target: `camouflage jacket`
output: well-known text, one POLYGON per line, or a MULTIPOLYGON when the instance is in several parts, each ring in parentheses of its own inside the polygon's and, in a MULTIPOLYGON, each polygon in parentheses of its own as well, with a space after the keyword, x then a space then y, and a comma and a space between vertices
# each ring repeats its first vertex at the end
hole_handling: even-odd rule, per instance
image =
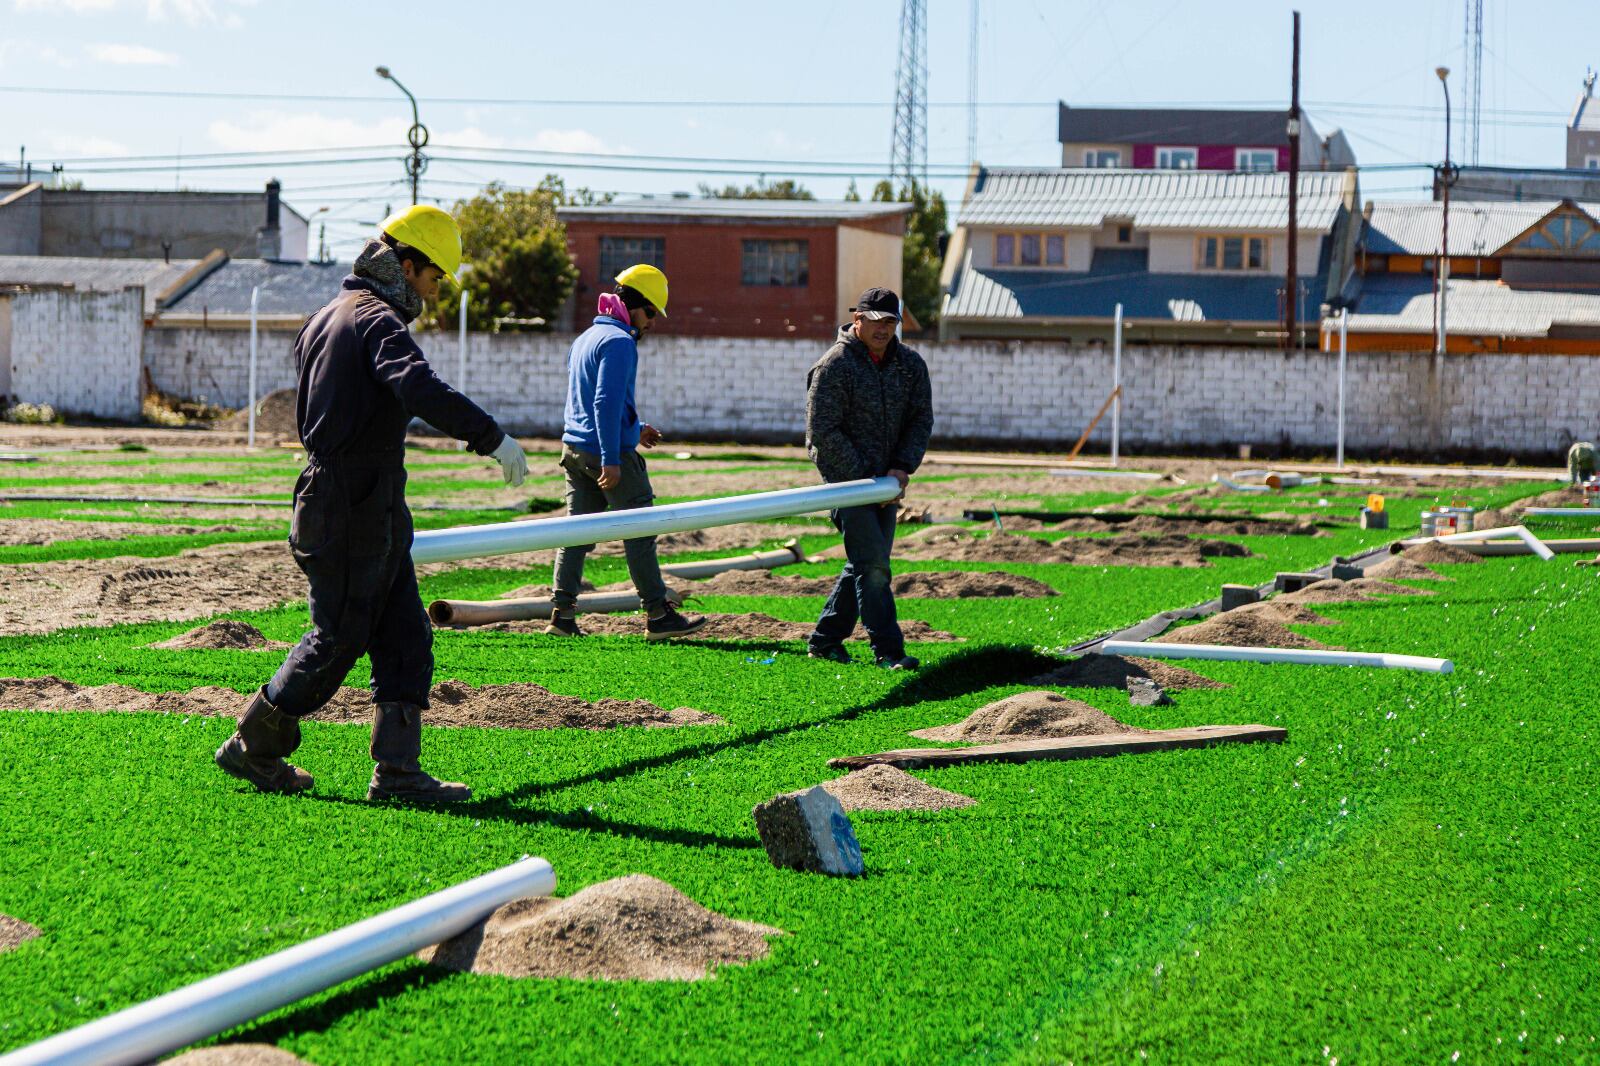
POLYGON ((867 349, 849 327, 843 327, 834 346, 809 370, 807 405, 807 451, 827 483, 882 476, 892 469, 913 473, 924 458, 933 426, 931 387, 927 367, 920 354, 896 340, 891 342, 881 366, 873 363, 867 349))

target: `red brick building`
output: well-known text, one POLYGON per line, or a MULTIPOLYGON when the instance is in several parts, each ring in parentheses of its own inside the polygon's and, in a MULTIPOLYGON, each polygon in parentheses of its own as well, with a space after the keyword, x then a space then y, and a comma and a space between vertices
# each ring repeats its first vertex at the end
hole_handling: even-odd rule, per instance
POLYGON ((676 335, 831 338, 861 290, 874 285, 901 288, 903 235, 909 204, 897 203, 673 198, 560 209, 569 248, 580 273, 565 328, 582 328, 592 316, 598 295, 612 285, 616 273, 633 263, 653 263, 667 273, 670 289, 669 318, 656 324, 656 331, 676 335))

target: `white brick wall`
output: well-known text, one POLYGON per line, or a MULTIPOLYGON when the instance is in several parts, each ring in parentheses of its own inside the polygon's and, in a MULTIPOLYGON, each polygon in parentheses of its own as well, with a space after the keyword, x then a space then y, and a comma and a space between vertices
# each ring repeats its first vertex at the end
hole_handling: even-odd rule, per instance
MULTIPOLYGON (((1360 353, 1349 356, 1346 444, 1352 452, 1495 451, 1528 455, 1561 453, 1572 440, 1600 436, 1600 375, 1592 358, 1557 355, 1452 355, 1437 373, 1428 353, 1360 353)), ((1240 443, 1332 449, 1336 435, 1337 355, 1317 352, 1285 355, 1274 349, 1129 346, 1123 356, 1122 441, 1127 448, 1229 448, 1240 443)), ((935 396, 936 441, 976 441, 1034 447, 1070 447, 1111 390, 1111 351, 1097 346, 1069 347, 1056 342, 967 342, 919 345, 930 366, 935 396)), ((642 416, 681 438, 798 439, 804 432, 805 373, 826 346, 805 341, 659 337, 642 344, 638 391, 642 416)), ((559 432, 565 393, 565 362, 571 336, 544 334, 470 336, 466 392, 509 427, 520 433, 549 435, 559 432)), ((229 330, 152 329, 145 339, 146 362, 162 390, 236 406, 244 404, 249 333, 229 330)), ((260 366, 262 392, 293 385, 292 331, 263 331, 260 366)), ((442 378, 457 384, 456 337, 452 334, 425 334, 420 340, 442 378)), ((1109 415, 1090 438, 1098 449, 1109 444, 1109 415)))
POLYGON ((69 290, 45 290, 11 295, 10 364, 10 393, 14 400, 49 404, 61 412, 130 421, 141 416, 141 343, 143 332, 143 289, 132 288, 117 292, 81 292, 69 290))

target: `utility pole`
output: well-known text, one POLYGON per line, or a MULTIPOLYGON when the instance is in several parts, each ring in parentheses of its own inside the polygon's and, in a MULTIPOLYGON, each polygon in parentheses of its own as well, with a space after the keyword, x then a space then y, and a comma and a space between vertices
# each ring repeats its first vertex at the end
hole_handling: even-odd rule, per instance
POLYGON ((412 150, 411 154, 406 160, 406 170, 411 184, 411 201, 414 206, 418 201, 420 175, 427 167, 427 159, 422 153, 422 148, 428 144, 429 136, 427 128, 420 123, 417 101, 414 96, 391 72, 387 66, 378 66, 375 71, 379 77, 393 82, 410 101, 413 113, 413 123, 406 135, 412 150))
POLYGON ((1297 230, 1298 187, 1300 167, 1300 142, 1301 124, 1299 98, 1300 82, 1300 12, 1294 11, 1293 16, 1292 70, 1291 104, 1286 125, 1289 144, 1288 205, 1288 226, 1286 238, 1286 282, 1284 296, 1284 321, 1283 350, 1290 351, 1295 345, 1295 334, 1298 327, 1297 230))
POLYGON ((1447 80, 1450 72, 1447 67, 1441 66, 1435 69, 1444 92, 1446 113, 1445 118, 1445 159, 1441 176, 1442 192, 1441 251, 1436 271, 1438 319, 1435 352, 1437 356, 1443 357, 1447 350, 1447 298, 1450 264, 1448 247, 1449 191, 1454 178, 1450 155, 1450 134, 1451 106, 1447 80))
POLYGON ((896 73, 896 91, 890 170, 891 184, 898 179, 904 186, 927 185, 927 77, 926 0, 902 0, 899 54, 896 73))

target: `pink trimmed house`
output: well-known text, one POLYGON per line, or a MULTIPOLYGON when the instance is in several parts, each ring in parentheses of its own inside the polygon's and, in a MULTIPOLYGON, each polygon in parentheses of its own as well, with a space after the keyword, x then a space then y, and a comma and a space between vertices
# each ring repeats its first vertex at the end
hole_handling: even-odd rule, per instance
MULTIPOLYGON (((1059 128, 1063 167, 1274 172, 1289 169, 1289 143, 1286 126, 1287 110, 1225 110, 1154 108, 1076 108, 1060 103, 1059 128)), ((1308 170, 1340 170, 1355 163, 1355 157, 1343 132, 1335 130, 1326 136, 1319 135, 1302 112, 1301 167, 1308 170)))

